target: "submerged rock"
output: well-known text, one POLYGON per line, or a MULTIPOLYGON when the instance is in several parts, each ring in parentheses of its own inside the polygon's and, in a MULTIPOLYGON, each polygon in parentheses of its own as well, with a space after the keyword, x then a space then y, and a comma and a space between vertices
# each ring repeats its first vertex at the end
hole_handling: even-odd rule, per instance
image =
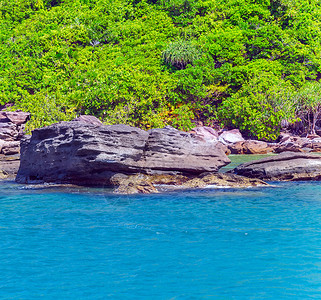
POLYGON ((286 181, 299 180, 321 180, 321 156, 307 153, 293 152, 283 152, 281 154, 242 164, 232 171, 236 174, 252 178, 258 178, 264 180, 282 180, 286 181))
POLYGON ((121 174, 116 174, 112 179, 113 184, 116 186, 115 193, 124 194, 136 194, 143 193, 141 194, 157 193, 161 191, 168 191, 180 189, 205 188, 208 187, 222 187, 239 188, 261 186, 266 186, 268 184, 258 179, 253 179, 232 174, 216 173, 205 173, 195 177, 191 177, 180 175, 168 175, 162 174, 155 175, 139 174, 128 176, 121 174))
POLYGON ((106 185, 111 184, 110 179, 117 173, 128 174, 146 173, 199 174, 205 172, 216 172, 220 168, 227 165, 230 161, 224 152, 224 148, 219 142, 208 142, 196 138, 191 134, 168 127, 161 129, 153 129, 147 132, 140 129, 124 125, 103 125, 99 126, 79 121, 63 122, 46 127, 34 130, 32 136, 24 138, 21 143, 21 162, 16 181, 20 183, 56 182, 71 183, 86 185, 106 185))

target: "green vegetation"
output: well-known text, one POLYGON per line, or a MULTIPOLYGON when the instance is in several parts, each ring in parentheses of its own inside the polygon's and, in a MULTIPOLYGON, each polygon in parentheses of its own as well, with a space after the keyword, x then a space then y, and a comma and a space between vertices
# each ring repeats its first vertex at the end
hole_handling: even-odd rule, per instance
POLYGON ((62 120, 69 120, 82 113, 94 114, 107 124, 124 123, 147 129, 169 125, 188 131, 193 125, 192 120, 202 120, 206 125, 217 124, 227 127, 237 127, 247 134, 261 139, 272 140, 277 138, 282 120, 293 122, 301 118, 313 133, 321 111, 321 89, 318 81, 321 76, 321 4, 316 0, 199 0, 0 0, 0 104, 13 103, 13 109, 23 109, 32 113, 32 120, 28 125, 30 129, 62 120))

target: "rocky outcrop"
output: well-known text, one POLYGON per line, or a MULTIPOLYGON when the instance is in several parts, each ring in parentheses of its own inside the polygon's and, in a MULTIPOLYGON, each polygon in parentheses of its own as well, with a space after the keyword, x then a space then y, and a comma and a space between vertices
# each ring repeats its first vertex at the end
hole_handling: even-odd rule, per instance
POLYGON ((233 170, 235 174, 252 178, 256 178, 264 180, 282 180, 286 181, 299 180, 321 180, 321 156, 305 153, 284 152, 278 155, 265 158, 251 162, 242 164, 233 170))
POLYGON ((8 155, 17 154, 20 152, 20 140, 23 136, 24 124, 30 119, 30 114, 20 111, 12 112, 4 111, 0 111, 0 154, 8 155))
POLYGON ((176 190, 212 187, 220 187, 239 188, 261 186, 266 186, 268 184, 258 179, 252 179, 232 174, 216 173, 205 173, 195 177, 191 177, 180 175, 170 175, 162 174, 154 175, 138 174, 129 176, 122 174, 117 174, 112 177, 111 181, 116 188, 114 192, 122 194, 135 194, 140 193, 145 194, 176 190))
POLYGON ((263 141, 251 140, 245 140, 247 141, 242 141, 231 144, 228 146, 231 151, 232 154, 265 154, 273 152, 273 148, 267 143, 263 141))
POLYGON ((146 170, 165 171, 176 171, 184 173, 199 174, 203 172, 216 172, 221 167, 229 163, 230 161, 224 153, 224 147, 219 143, 214 140, 212 141, 200 140, 188 133, 180 131, 169 126, 162 129, 153 129, 148 132, 148 138, 146 141, 143 160, 140 163, 141 167, 146 170))
POLYGON ((153 129, 147 132, 140 129, 124 125, 97 125, 77 121, 63 122, 46 127, 34 130, 31 137, 25 137, 21 143, 21 162, 16 181, 21 183, 54 182, 72 183, 88 185, 101 185, 112 184, 110 180, 117 172, 128 175, 140 173, 153 174, 163 173, 170 174, 199 174, 205 172, 217 172, 219 168, 231 162, 224 153, 224 147, 219 143, 214 141, 210 142, 197 138, 192 134, 180 131, 170 127, 159 129, 153 129))

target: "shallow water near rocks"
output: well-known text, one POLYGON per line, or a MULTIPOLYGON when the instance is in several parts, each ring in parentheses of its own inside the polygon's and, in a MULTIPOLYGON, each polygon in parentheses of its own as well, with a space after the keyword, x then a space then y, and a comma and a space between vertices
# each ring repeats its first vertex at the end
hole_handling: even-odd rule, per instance
POLYGON ((273 187, 238 189, 209 189, 140 196, 122 196, 110 194, 110 190, 81 188, 35 188, 2 181, 0 185, 0 299, 311 299, 321 299, 321 186, 320 182, 298 183, 278 183, 273 187))

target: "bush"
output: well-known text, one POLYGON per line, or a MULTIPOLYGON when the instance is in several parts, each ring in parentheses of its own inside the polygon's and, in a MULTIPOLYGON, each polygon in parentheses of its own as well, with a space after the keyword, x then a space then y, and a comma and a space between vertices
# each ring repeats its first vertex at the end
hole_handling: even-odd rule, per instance
POLYGON ((190 41, 178 40, 178 41, 170 43, 167 48, 163 51, 162 56, 164 61, 168 64, 177 69, 182 70, 180 69, 185 69, 188 64, 191 64, 196 60, 200 58, 200 52, 195 45, 193 45, 190 41))
POLYGON ((269 141, 277 139, 281 126, 281 121, 285 119, 292 123, 295 119, 295 107, 293 103, 294 88, 288 83, 276 77, 271 76, 268 74, 262 74, 261 76, 252 78, 246 85, 243 85, 242 89, 230 97, 224 100, 219 110, 219 115, 224 126, 238 128, 249 136, 269 141))

